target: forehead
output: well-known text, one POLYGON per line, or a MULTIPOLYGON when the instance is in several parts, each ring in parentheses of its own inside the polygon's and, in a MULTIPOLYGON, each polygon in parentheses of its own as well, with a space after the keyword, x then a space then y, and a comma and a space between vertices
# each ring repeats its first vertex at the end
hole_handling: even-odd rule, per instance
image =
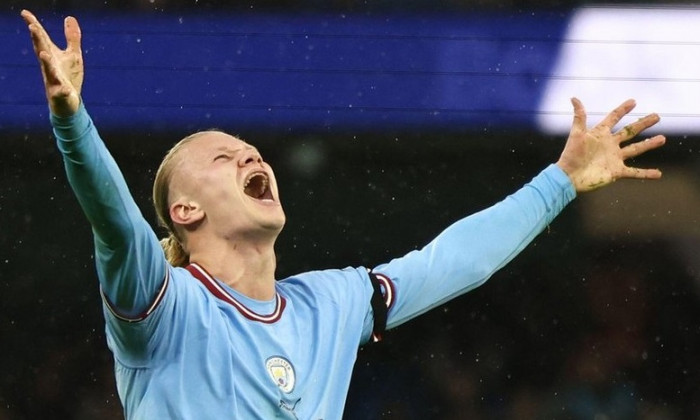
POLYGON ((239 151, 253 147, 244 141, 238 138, 223 132, 213 131, 199 132, 184 141, 172 157, 172 170, 175 178, 179 172, 184 171, 191 175, 200 169, 208 167, 214 159, 221 154, 227 154, 234 155, 239 151))
POLYGON ((206 154, 219 151, 235 151, 235 150, 251 148, 253 146, 238 138, 223 132, 213 131, 206 131, 198 134, 183 146, 182 150, 188 153, 201 154, 206 154))

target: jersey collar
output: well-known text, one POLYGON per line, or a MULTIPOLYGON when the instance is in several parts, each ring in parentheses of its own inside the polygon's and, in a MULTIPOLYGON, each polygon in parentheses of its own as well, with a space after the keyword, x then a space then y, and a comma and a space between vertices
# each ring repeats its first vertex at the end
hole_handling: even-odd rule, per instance
POLYGON ((286 300, 277 291, 275 294, 276 301, 275 308, 270 314, 260 314, 254 311, 235 298, 231 293, 202 267, 196 263, 191 263, 186 268, 189 272, 203 284, 211 293, 219 299, 225 301, 233 306, 245 317, 250 320, 265 323, 273 323, 279 320, 286 305, 286 300))

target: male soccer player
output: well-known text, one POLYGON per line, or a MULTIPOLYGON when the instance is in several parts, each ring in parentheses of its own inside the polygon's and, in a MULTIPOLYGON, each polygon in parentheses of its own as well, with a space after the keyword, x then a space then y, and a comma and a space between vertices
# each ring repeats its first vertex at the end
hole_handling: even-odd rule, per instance
POLYGON ((154 183, 154 201, 160 221, 171 232, 162 245, 137 207, 116 164, 103 143, 82 102, 83 67, 80 26, 74 17, 65 18, 66 49, 57 48, 34 15, 22 10, 39 61, 54 130, 69 181, 93 230, 97 273, 102 294, 108 344, 114 356, 117 386, 127 419, 341 419, 358 346, 372 339, 379 340, 385 328, 392 328, 482 284, 523 249, 578 193, 594 189, 621 178, 660 178, 659 170, 628 168, 623 161, 665 144, 661 135, 624 146, 620 146, 660 120, 654 113, 613 132, 614 125, 635 107, 633 99, 623 103, 592 129, 588 129, 583 104, 573 98, 573 127, 560 158, 515 193, 491 207, 453 223, 424 247, 369 270, 361 266, 309 272, 276 280, 274 242, 286 222, 272 169, 252 145, 220 131, 204 131, 184 138, 164 158, 154 183))

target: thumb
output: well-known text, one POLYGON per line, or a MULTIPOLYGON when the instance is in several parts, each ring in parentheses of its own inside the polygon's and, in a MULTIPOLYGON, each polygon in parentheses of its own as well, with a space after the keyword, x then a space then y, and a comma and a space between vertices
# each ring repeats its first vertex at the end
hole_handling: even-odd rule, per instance
POLYGON ((572 127, 572 132, 582 132, 586 130, 586 112, 584 106, 578 98, 574 97, 570 99, 573 106, 574 112, 572 127))
POLYGON ((67 50, 79 52, 81 49, 81 30, 79 25, 77 19, 71 16, 67 16, 64 22, 64 32, 67 44, 67 50))

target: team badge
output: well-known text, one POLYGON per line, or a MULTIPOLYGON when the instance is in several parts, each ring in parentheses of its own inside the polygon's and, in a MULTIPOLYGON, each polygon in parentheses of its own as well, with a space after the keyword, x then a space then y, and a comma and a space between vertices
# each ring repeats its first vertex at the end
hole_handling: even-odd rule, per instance
POLYGON ((295 374, 293 366, 289 361, 281 357, 272 357, 266 360, 266 369, 274 382, 284 393, 289 393, 294 389, 295 383, 295 374))

